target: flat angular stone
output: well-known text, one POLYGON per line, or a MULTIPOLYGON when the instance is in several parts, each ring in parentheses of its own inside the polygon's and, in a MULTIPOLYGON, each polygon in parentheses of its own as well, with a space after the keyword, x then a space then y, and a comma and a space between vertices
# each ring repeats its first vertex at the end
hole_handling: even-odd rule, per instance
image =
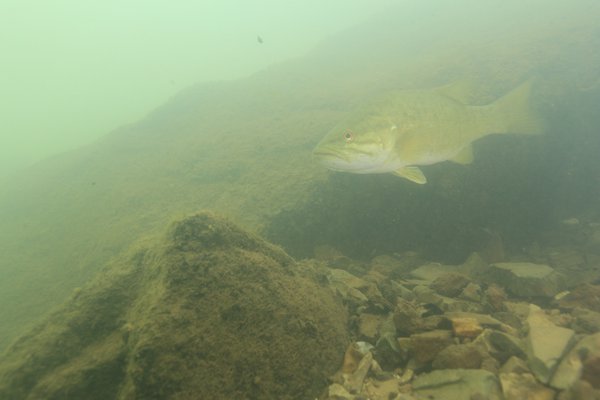
POLYGON ((421 280, 426 281, 432 282, 438 278, 448 273, 456 271, 456 267, 452 266, 443 265, 438 263, 428 263, 417 268, 410 272, 411 277, 421 280))
POLYGON ((503 287, 506 291, 515 296, 520 297, 552 297, 564 289, 564 277, 555 271, 550 266, 542 264, 526 263, 497 263, 490 266, 487 276, 489 280, 503 287))
POLYGON ((528 358, 528 364, 532 371, 541 382, 548 384, 563 355, 569 350, 575 339, 575 331, 554 325, 540 308, 530 304, 531 311, 527 320, 527 324, 529 328, 529 333, 526 339, 526 351, 528 358))
POLYGON ((425 398, 439 400, 462 399, 475 399, 498 400, 502 399, 499 382, 497 378, 493 373, 483 370, 451 369, 436 370, 426 374, 419 375, 413 382, 413 388, 417 394, 425 398))

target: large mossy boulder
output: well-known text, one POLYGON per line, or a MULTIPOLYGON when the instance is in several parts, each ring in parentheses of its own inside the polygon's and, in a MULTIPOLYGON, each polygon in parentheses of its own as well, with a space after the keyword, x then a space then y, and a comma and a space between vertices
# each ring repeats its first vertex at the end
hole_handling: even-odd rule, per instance
POLYGON ((131 250, 107 266, 102 273, 86 286, 77 290, 66 303, 35 328, 15 342, 0 359, 0 399, 234 399, 299 399, 314 398, 327 384, 326 377, 339 367, 347 339, 345 310, 328 287, 319 285, 318 272, 307 265, 297 263, 280 249, 222 219, 207 213, 201 213, 175 223, 162 239, 141 241, 131 250))

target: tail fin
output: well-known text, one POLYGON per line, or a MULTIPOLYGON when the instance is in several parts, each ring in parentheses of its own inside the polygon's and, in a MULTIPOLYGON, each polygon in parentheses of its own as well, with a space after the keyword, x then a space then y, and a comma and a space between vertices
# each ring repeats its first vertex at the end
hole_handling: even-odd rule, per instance
POLYGON ((503 132, 507 133, 526 134, 535 135, 543 133, 543 125, 540 118, 533 109, 530 101, 532 85, 532 80, 528 80, 492 104, 501 123, 504 128, 503 132))

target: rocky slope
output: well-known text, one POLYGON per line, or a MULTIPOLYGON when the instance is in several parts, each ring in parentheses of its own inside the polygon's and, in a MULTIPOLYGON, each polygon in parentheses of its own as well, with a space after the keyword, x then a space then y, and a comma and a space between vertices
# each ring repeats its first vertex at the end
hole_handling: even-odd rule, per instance
POLYGON ((103 272, 88 284, 74 292, 65 304, 12 345, 0 359, 0 398, 5 399, 220 399, 247 398, 304 399, 314 397, 321 391, 341 360, 347 340, 347 314, 339 299, 323 284, 319 284, 318 272, 308 266, 297 263, 280 249, 220 218, 203 212, 174 224, 166 235, 159 239, 142 241, 134 248, 104 268, 103 272))
POLYGON ((347 347, 343 362, 328 389, 320 398, 331 400, 489 399, 591 400, 600 398, 600 225, 598 220, 571 219, 545 235, 545 240, 526 247, 522 253, 510 255, 503 250, 500 242, 490 243, 491 247, 481 249, 485 259, 475 252, 462 266, 425 262, 415 253, 375 257, 369 264, 355 262, 330 249, 319 253, 330 269, 328 275, 330 286, 340 294, 351 311, 351 331, 355 341, 347 347))

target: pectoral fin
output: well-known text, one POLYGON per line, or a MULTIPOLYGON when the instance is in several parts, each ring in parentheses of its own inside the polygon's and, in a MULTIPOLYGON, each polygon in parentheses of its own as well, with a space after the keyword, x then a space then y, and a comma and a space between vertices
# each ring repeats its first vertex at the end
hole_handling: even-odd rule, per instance
POLYGON ((427 179, 419 168, 414 166, 407 167, 403 167, 393 172, 393 174, 419 184, 425 184, 427 181, 427 179))
POLYGON ((456 163, 464 165, 471 164, 473 161, 473 150, 471 145, 468 145, 462 149, 458 154, 451 159, 449 160, 456 163))

